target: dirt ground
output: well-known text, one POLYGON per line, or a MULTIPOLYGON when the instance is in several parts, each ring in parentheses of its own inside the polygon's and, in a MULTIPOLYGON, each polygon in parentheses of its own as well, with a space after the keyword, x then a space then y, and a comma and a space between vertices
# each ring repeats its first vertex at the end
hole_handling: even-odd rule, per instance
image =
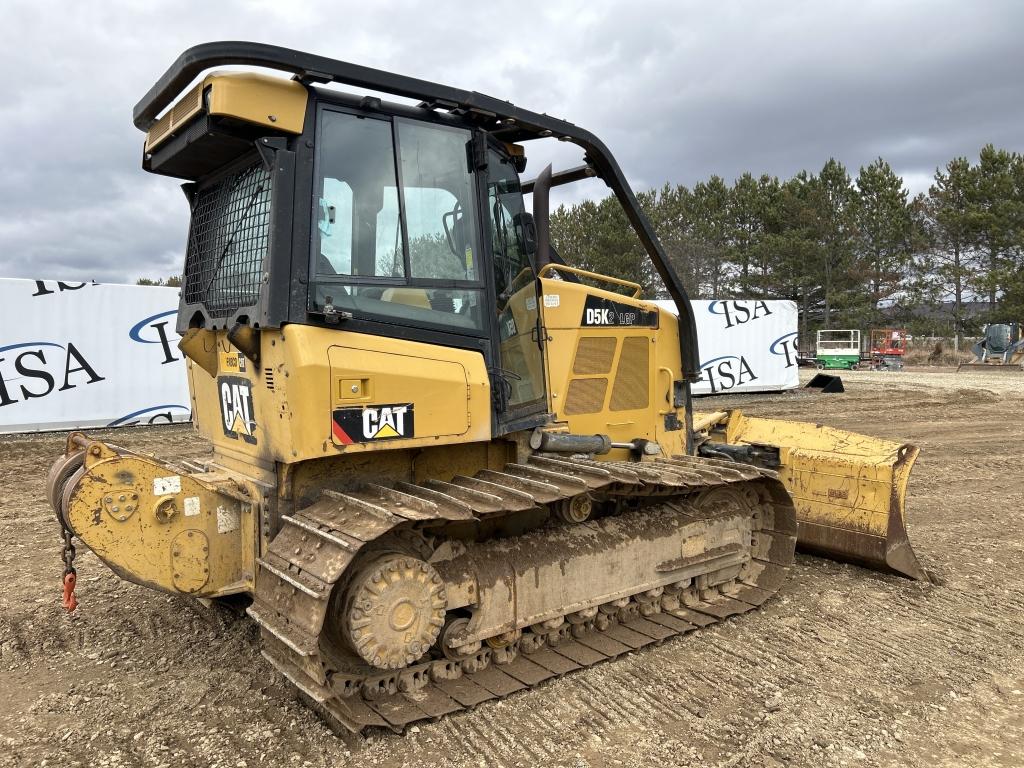
MULTIPOLYGON (((698 408, 741 407, 750 413, 816 421, 917 444, 922 448, 908 498, 908 527, 919 557, 937 583, 923 584, 801 554, 780 596, 756 612, 599 666, 406 733, 338 738, 304 707, 259 654, 257 630, 246 618, 122 582, 89 552, 78 557, 81 608, 70 617, 59 609, 60 545, 57 526, 43 499, 45 470, 61 448, 63 435, 0 437, 0 765, 102 766, 547 766, 854 766, 1024 766, 1024 475, 1020 472, 1024 435, 1024 379, 1007 376, 908 371, 843 374, 848 391, 841 395, 796 393, 701 400, 698 408)), ((207 449, 187 426, 120 430, 116 442, 173 458, 195 455, 207 449)))

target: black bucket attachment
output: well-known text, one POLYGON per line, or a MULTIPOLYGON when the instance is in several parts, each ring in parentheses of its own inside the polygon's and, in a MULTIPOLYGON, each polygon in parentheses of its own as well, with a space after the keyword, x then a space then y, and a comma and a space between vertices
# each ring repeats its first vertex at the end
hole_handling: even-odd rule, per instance
POLYGON ((817 373, 805 386, 805 388, 812 388, 819 389, 823 393, 843 393, 845 390, 840 376, 822 373, 817 373))

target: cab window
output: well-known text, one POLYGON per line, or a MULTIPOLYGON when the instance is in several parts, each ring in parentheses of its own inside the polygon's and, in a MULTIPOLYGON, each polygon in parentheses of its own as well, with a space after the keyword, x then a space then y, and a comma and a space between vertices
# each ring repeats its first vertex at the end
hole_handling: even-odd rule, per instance
POLYGON ((520 182, 509 157, 491 149, 488 154, 487 204, 499 327, 501 364, 507 411, 541 408, 545 403, 543 354, 537 340, 540 322, 536 278, 526 244, 524 229, 525 213, 520 182))
POLYGON ((468 131, 407 120, 383 120, 325 109, 321 112, 315 190, 313 241, 315 287, 310 296, 313 311, 323 311, 326 306, 350 312, 355 316, 413 325, 437 325, 449 330, 484 333, 483 290, 478 264, 475 186, 467 162, 468 131))
POLYGON ((412 277, 470 281, 478 281, 477 262, 474 180, 468 166, 467 154, 468 132, 400 120, 398 127, 404 207, 406 213, 411 273, 412 277))

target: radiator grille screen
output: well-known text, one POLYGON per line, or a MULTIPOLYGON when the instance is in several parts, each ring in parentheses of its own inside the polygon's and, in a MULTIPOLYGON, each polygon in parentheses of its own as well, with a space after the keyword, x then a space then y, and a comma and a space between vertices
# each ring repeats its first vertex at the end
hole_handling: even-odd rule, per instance
POLYGON ((611 370, 617 341, 615 337, 583 337, 579 339, 573 366, 573 373, 579 375, 608 374, 611 370))
POLYGON ((575 379, 570 382, 566 398, 565 415, 572 415, 596 413, 602 410, 608 381, 606 378, 596 378, 592 379, 575 379))
POLYGON ((271 176, 261 163, 257 163, 197 192, 194 202, 188 244, 184 280, 184 296, 187 303, 202 303, 213 317, 224 317, 241 308, 252 306, 258 302, 264 260, 268 249, 271 194, 271 176))
POLYGON ((610 407, 611 411, 619 411, 646 408, 649 402, 649 354, 650 340, 644 336, 624 338, 611 399, 610 407))

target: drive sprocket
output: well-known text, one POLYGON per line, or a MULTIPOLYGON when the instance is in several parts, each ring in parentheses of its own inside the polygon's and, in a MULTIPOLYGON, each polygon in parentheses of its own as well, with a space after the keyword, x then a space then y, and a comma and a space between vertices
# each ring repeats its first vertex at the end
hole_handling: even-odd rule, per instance
POLYGON ((443 625, 447 600, 444 583, 433 567, 418 558, 400 554, 385 554, 365 564, 347 586, 345 607, 342 617, 342 630, 352 649, 367 663, 379 669, 396 669, 404 667, 419 659, 434 643, 443 625))

